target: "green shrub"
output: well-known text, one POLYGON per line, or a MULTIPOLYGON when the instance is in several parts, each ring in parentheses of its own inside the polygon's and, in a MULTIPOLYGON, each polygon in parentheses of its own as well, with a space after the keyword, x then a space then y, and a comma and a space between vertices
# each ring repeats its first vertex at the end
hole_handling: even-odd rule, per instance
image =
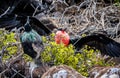
MULTIPOLYGON (((105 63, 105 62, 101 57, 97 57, 97 55, 99 52, 98 50, 88 49, 91 47, 85 46, 82 50, 81 48, 81 53, 79 53, 75 55, 74 52, 74 46, 72 45, 70 45, 66 47, 62 44, 56 44, 54 40, 54 38, 55 34, 51 34, 49 39, 49 37, 42 37, 43 39, 43 43, 44 41, 45 49, 43 53, 42 51, 41 58, 42 56, 42 61, 46 63, 53 63, 53 65, 57 65, 64 64, 72 67, 82 74, 82 75, 87 76, 88 76, 88 72, 90 68, 96 65, 105 66, 109 66, 114 64, 112 63, 105 63)), ((0 30, 0 48, 1 50, 3 46, 7 46, 9 42, 10 43, 14 43, 17 42, 15 38, 14 39, 15 34, 14 33, 10 33, 4 30, 0 30)), ((18 47, 16 46, 9 46, 6 50, 9 52, 5 53, 4 52, 3 61, 9 60, 8 59, 12 56, 16 55, 16 54, 18 51, 18 47)), ((26 61, 30 61, 32 60, 28 55, 24 54, 23 57, 26 61)))
POLYGON ((113 5, 120 7, 120 0, 115 0, 114 2, 116 3, 113 5))
POLYGON ((120 0, 114 0, 115 3, 120 3, 120 0))
POLYGON ((0 32, 0 49, 3 49, 1 48, 6 47, 6 51, 3 56, 3 58, 2 58, 4 62, 15 54, 16 54, 16 53, 18 49, 18 47, 14 45, 10 45, 16 42, 16 39, 14 38, 15 34, 13 32, 9 33, 10 32, 3 30, 5 29, 1 29, 0 32))
POLYGON ((43 36, 43 41, 47 44, 43 53, 42 54, 42 61, 46 63, 54 63, 52 64, 57 65, 64 64, 72 67, 82 74, 82 75, 87 76, 88 76, 88 73, 89 69, 95 65, 104 66, 109 66, 114 64, 112 63, 105 63, 105 62, 102 58, 97 56, 97 55, 99 52, 98 50, 88 49, 91 47, 85 46, 82 50, 81 49, 82 53, 79 53, 75 55, 74 53, 74 49, 73 45, 70 45, 66 47, 62 44, 56 44, 53 39, 54 39, 54 34, 52 34, 51 37, 52 38, 48 40, 44 37, 43 36))
MULTIPOLYGON (((4 61, 2 62, 5 62, 11 58, 12 57, 16 56, 18 53, 16 52, 20 52, 18 50, 18 46, 14 45, 11 45, 12 44, 17 42, 15 38, 15 33, 6 31, 7 30, 1 29, 0 30, 0 51, 3 47, 7 47, 6 50, 6 51, 3 56, 2 60, 4 61), (10 46, 9 45, 10 43, 10 46)), ((29 57, 29 56, 25 54, 24 53, 23 58, 25 58, 26 61, 30 61, 33 59, 29 57)), ((18 40, 18 42, 19 42, 19 41, 18 40)), ((21 51, 22 51, 22 50, 21 49, 21 51)))

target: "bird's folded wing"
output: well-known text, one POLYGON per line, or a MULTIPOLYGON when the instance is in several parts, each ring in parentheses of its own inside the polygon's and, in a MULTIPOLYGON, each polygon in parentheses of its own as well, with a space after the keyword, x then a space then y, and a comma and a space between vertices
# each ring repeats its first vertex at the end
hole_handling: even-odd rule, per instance
POLYGON ((92 47, 94 47, 99 50, 100 50, 101 53, 104 54, 114 57, 119 57, 120 55, 120 43, 117 42, 113 40, 108 37, 104 36, 106 35, 98 34, 94 34, 84 37, 70 40, 71 44, 75 44, 74 45, 76 49, 81 49, 84 45, 88 45, 92 47))

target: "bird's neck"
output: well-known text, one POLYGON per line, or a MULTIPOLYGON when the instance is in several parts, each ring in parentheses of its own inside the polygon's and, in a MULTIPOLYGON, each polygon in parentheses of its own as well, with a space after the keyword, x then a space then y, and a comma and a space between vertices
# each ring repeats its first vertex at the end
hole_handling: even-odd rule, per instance
POLYGON ((30 32, 32 30, 31 26, 27 25, 24 26, 26 32, 30 32))

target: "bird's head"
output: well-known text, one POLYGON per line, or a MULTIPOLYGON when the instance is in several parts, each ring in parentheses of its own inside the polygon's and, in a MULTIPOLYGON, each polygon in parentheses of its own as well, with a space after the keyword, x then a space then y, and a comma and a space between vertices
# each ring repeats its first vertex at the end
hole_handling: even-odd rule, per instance
POLYGON ((66 46, 69 45, 70 38, 67 32, 65 30, 67 29, 59 29, 56 33, 55 38, 55 42, 58 44, 62 43, 66 46))

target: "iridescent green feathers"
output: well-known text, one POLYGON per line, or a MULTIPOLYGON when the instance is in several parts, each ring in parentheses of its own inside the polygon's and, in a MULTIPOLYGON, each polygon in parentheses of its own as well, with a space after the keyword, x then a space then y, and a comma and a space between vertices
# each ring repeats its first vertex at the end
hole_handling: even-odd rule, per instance
POLYGON ((42 40, 40 36, 36 31, 32 30, 29 32, 24 32, 21 36, 20 38, 21 42, 30 42, 41 41, 42 40))

